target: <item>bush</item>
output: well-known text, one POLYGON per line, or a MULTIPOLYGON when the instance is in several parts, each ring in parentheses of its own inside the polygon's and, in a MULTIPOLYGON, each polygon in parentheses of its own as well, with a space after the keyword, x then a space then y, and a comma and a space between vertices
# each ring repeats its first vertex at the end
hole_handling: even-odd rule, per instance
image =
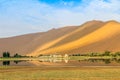
POLYGON ((15 57, 22 57, 22 56, 16 53, 14 56, 15 57))
POLYGON ((114 56, 120 56, 120 52, 116 52, 114 56))
POLYGON ((93 56, 99 56, 99 54, 97 53, 92 53, 90 54, 91 58, 93 56))
POLYGON ((101 55, 106 56, 110 56, 111 51, 110 53, 110 51, 106 51, 101 55))

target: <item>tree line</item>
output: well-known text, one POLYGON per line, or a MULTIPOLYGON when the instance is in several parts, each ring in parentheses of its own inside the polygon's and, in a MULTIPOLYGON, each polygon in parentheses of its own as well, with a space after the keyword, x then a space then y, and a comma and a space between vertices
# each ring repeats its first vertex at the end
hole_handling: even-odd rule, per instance
POLYGON ((100 53, 94 52, 86 54, 73 54, 69 56, 88 56, 92 57, 103 56, 110 56, 115 57, 120 56, 120 52, 116 52, 112 53, 111 51, 106 51, 102 53, 100 53))
POLYGON ((3 52, 2 58, 3 56, 3 58, 16 57, 24 57, 22 56, 17 53, 16 53, 12 56, 11 57, 10 52, 3 52))

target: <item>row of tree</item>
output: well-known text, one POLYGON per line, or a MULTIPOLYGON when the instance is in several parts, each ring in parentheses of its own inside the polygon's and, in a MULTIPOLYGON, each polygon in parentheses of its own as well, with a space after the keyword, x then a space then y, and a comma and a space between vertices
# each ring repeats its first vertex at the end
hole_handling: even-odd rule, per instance
POLYGON ((10 56, 10 52, 3 52, 3 56, 4 58, 13 57, 23 57, 17 53, 12 56, 10 56))
POLYGON ((120 56, 120 52, 117 52, 113 53, 109 51, 106 51, 102 53, 94 53, 94 52, 86 54, 73 54, 70 56, 89 56, 93 57, 98 56, 114 56, 112 57, 120 56))

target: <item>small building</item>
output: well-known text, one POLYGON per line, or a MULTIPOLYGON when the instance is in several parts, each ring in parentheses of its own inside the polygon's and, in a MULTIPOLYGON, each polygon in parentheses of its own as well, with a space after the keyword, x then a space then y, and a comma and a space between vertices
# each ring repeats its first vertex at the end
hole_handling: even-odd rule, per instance
POLYGON ((56 54, 55 55, 54 53, 53 58, 62 58, 62 55, 56 54))

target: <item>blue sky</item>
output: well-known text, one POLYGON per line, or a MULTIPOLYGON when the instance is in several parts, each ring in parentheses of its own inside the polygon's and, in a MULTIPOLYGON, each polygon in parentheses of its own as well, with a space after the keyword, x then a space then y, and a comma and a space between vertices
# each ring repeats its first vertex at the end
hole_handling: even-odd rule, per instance
POLYGON ((0 0, 0 38, 4 37, 8 37, 13 36, 24 34, 37 32, 46 31, 53 28, 58 28, 71 25, 80 25, 85 22, 87 21, 94 20, 101 20, 105 21, 110 20, 115 20, 120 21, 120 8, 119 3, 120 5, 120 0, 0 0))

